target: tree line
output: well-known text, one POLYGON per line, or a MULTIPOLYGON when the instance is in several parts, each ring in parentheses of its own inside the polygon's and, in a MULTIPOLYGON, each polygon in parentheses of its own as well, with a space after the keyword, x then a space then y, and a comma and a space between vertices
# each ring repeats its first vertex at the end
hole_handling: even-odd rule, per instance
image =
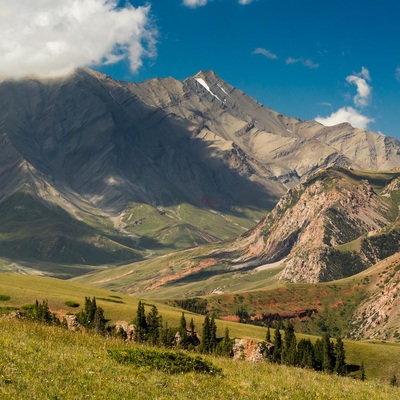
MULTIPOLYGON (((343 342, 341 338, 337 338, 335 344, 331 339, 330 335, 326 333, 319 339, 312 343, 310 339, 303 339, 297 341, 294 328, 292 323, 289 320, 285 326, 279 325, 274 332, 274 337, 271 341, 271 335, 269 327, 267 328, 266 341, 273 344, 272 351, 267 357, 271 362, 311 369, 328 373, 333 373, 344 376, 348 374, 348 367, 346 363, 346 356, 343 342), (284 335, 280 334, 283 328, 284 335)), ((365 372, 361 371, 363 375, 361 379, 365 379, 365 372)))
POLYGON ((192 317, 188 325, 183 311, 178 326, 170 326, 166 322, 163 326, 161 314, 159 315, 157 307, 152 304, 150 312, 146 315, 144 305, 141 301, 139 301, 136 314, 133 323, 135 327, 134 340, 143 343, 149 343, 153 345, 158 345, 169 348, 176 347, 181 349, 194 350, 204 353, 231 356, 233 342, 229 335, 229 330, 226 329, 224 337, 220 338, 217 337, 217 327, 215 321, 215 317, 206 315, 202 327, 202 334, 200 338, 197 332, 192 317))
MULTIPOLYGON (((169 326, 166 321, 163 325, 163 320, 156 306, 152 305, 150 311, 146 314, 143 301, 139 301, 135 317, 132 322, 135 327, 133 341, 140 343, 147 343, 157 346, 190 350, 206 354, 213 354, 232 357, 234 340, 229 337, 229 331, 227 327, 223 337, 217 337, 217 328, 214 315, 206 314, 202 325, 201 336, 197 331, 192 317, 188 325, 184 312, 183 311, 178 326, 169 326)), ((274 363, 311 369, 345 376, 350 372, 346 360, 346 355, 342 338, 337 338, 335 343, 327 332, 313 343, 310 339, 297 340, 293 324, 289 321, 283 326, 281 321, 275 330, 273 339, 269 326, 266 333, 265 342, 269 344, 266 357, 270 362, 274 363)), ((126 331, 116 331, 114 327, 106 326, 109 320, 105 318, 103 308, 98 306, 95 298, 85 297, 84 308, 75 315, 80 324, 88 330, 102 335, 111 334, 126 339, 126 331)), ((31 319, 50 324, 63 325, 55 314, 50 312, 47 301, 40 303, 36 300, 35 304, 25 309, 25 315, 31 319)), ((359 369, 361 379, 365 380, 365 370, 363 362, 359 369)), ((397 385, 395 376, 390 384, 397 385)))

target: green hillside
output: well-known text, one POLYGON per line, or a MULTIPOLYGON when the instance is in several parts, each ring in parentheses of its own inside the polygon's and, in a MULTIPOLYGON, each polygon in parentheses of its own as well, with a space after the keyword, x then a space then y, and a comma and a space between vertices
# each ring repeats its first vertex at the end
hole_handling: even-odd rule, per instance
POLYGON ((193 373, 171 375, 158 371, 151 370, 147 367, 137 368, 124 364, 120 364, 110 358, 106 350, 126 347, 120 340, 105 339, 99 336, 73 333, 59 328, 18 321, 6 321, 0 318, 0 397, 6 399, 125 399, 185 399, 189 397, 196 399, 217 399, 226 400, 235 398, 246 399, 305 399, 372 399, 392 400, 399 397, 400 389, 387 385, 390 378, 388 371, 384 384, 370 380, 368 370, 366 382, 304 370, 266 363, 251 363, 224 358, 204 357, 222 369, 222 375, 213 375, 193 373))
MULTIPOLYGON (((9 274, 1 274, 0 279, 0 306, 3 313, 12 309, 19 308, 27 304, 31 304, 38 300, 47 299, 51 311, 57 312, 62 315, 68 312, 77 313, 83 305, 85 296, 96 296, 97 302, 105 311, 105 316, 111 319, 110 323, 120 320, 131 321, 136 313, 138 299, 115 292, 50 278, 9 274), (65 305, 66 300, 82 304, 80 308, 73 308, 65 305)), ((345 341, 348 364, 359 364, 363 361, 365 365, 367 377, 372 380, 379 380, 386 383, 393 374, 400 374, 400 345, 380 342, 361 342, 345 341)), ((266 329, 262 327, 246 324, 217 320, 217 335, 221 337, 228 326, 231 337, 241 338, 246 337, 261 340, 265 339, 266 329)), ((85 341, 89 344, 93 340, 98 347, 96 353, 105 346, 99 344, 103 339, 94 339, 90 336, 85 335, 83 340, 79 334, 71 334, 63 329, 60 333, 56 328, 45 328, 34 325, 39 333, 62 343, 69 342, 77 343, 76 346, 84 346, 85 341)), ((151 304, 155 304, 163 318, 170 326, 178 326, 182 310, 156 302, 144 300, 148 312, 151 304)), ((5 337, 12 334, 7 332, 6 327, 12 331, 30 329, 17 321, 0 319, 1 328, 0 346, 4 346, 5 337)), ((197 329, 200 330, 205 317, 186 311, 187 318, 193 318, 197 329)), ((252 370, 275 370, 277 366, 263 365, 252 370)), ((222 368, 228 368, 234 361, 221 360, 222 368)), ((61 356, 62 350, 58 349, 56 354, 52 354, 53 360, 61 356)), ((315 341, 316 337, 297 334, 298 338, 308 337, 315 341)), ((295 371, 300 376, 308 375, 305 371, 295 371)), ((318 373, 313 379, 324 376, 318 373)), ((106 355, 98 356, 104 361, 106 355)), ((85 355, 89 350, 82 350, 85 355)), ((85 370, 90 370, 89 363, 85 370)), ((29 340, 35 340, 34 335, 29 340)), ((119 347, 122 343, 115 343, 119 347)), ((28 336, 23 336, 27 341, 28 336)), ((315 376, 311 373, 310 377, 315 376)))

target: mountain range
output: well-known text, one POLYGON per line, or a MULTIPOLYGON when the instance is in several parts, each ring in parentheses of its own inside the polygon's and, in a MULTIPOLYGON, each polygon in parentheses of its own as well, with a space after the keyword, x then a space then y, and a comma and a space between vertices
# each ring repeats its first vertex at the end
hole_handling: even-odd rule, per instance
POLYGON ((140 83, 121 82, 88 69, 80 69, 71 75, 60 79, 34 79, 3 81, 0 86, 0 213, 3 221, 0 234, 0 254, 5 269, 29 271, 33 268, 51 275, 68 277, 85 273, 97 265, 138 260, 157 254, 232 238, 248 230, 275 206, 281 196, 319 168, 339 165, 362 170, 385 170, 400 167, 400 143, 395 139, 353 128, 348 124, 326 127, 314 121, 304 121, 284 116, 264 106, 224 81, 211 71, 203 71, 180 82, 172 78, 150 80, 140 83))

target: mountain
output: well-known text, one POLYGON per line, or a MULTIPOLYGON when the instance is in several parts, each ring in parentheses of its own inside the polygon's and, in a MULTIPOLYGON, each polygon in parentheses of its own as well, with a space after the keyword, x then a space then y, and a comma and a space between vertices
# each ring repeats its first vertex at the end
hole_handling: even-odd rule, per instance
POLYGON ((312 283, 332 281, 355 275, 399 251, 400 234, 398 214, 400 187, 400 172, 367 172, 351 170, 341 167, 333 167, 314 173, 303 183, 289 190, 281 199, 272 211, 253 228, 233 241, 183 252, 179 252, 158 258, 88 275, 81 278, 83 282, 109 287, 117 287, 133 294, 158 298, 167 297, 185 297, 261 289, 285 282, 297 283, 301 282, 312 283))
MULTIPOLYGON (((150 80, 140 83, 115 81, 109 77, 87 69, 81 69, 63 79, 4 81, 0 84, 0 217, 8 222, 1 228, 0 255, 11 269, 24 263, 50 274, 71 276, 90 271, 94 265, 133 261, 158 253, 226 240, 244 233, 273 208, 283 194, 319 168, 340 165, 356 169, 385 170, 400 167, 400 144, 397 140, 371 132, 354 129, 348 123, 328 128, 314 121, 304 121, 284 116, 264 106, 224 81, 211 71, 203 71, 180 82, 172 78, 150 80)), ((380 221, 385 224, 389 216, 383 213, 380 221)))

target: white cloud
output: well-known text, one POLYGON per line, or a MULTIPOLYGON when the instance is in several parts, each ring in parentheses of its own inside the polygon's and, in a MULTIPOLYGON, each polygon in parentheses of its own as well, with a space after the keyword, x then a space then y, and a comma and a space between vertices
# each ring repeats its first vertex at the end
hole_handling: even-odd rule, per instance
POLYGON ((134 7, 127 2, 124 7, 117 8, 118 0, 21 0, 17 1, 2 1, 2 9, 0 15, 0 79, 10 77, 19 78, 32 74, 42 76, 57 76, 67 74, 79 66, 110 64, 127 59, 132 73, 142 66, 144 57, 154 57, 156 53, 155 47, 157 31, 151 25, 149 16, 150 6, 134 7))
POLYGON ((257 48, 251 53, 254 54, 260 54, 270 59, 276 59, 278 58, 277 55, 276 55, 268 50, 263 48, 257 48))
POLYGON ((395 71, 395 75, 397 80, 400 81, 400 66, 398 67, 397 67, 395 71))
POLYGON ((188 7, 195 8, 197 7, 204 6, 207 4, 207 0, 183 0, 183 4, 188 7))
POLYGON ((297 58, 288 57, 286 60, 286 64, 294 64, 299 63, 306 67, 311 69, 315 69, 319 68, 319 64, 318 63, 314 63, 311 59, 306 59, 302 57, 295 59, 297 58))
POLYGON ((368 124, 375 121, 375 120, 359 113, 359 112, 352 107, 343 107, 338 110, 327 117, 321 117, 319 116, 314 120, 326 126, 331 126, 346 122, 351 124, 353 127, 365 130, 368 128, 368 124))
POLYGON ((371 100, 371 96, 372 88, 367 82, 371 80, 369 72, 364 66, 360 73, 352 75, 346 77, 346 81, 350 83, 355 84, 357 88, 357 95, 353 97, 354 103, 357 107, 364 107, 370 104, 371 100))
POLYGON ((253 0, 239 0, 239 4, 243 5, 247 5, 251 3, 252 3, 253 0))

